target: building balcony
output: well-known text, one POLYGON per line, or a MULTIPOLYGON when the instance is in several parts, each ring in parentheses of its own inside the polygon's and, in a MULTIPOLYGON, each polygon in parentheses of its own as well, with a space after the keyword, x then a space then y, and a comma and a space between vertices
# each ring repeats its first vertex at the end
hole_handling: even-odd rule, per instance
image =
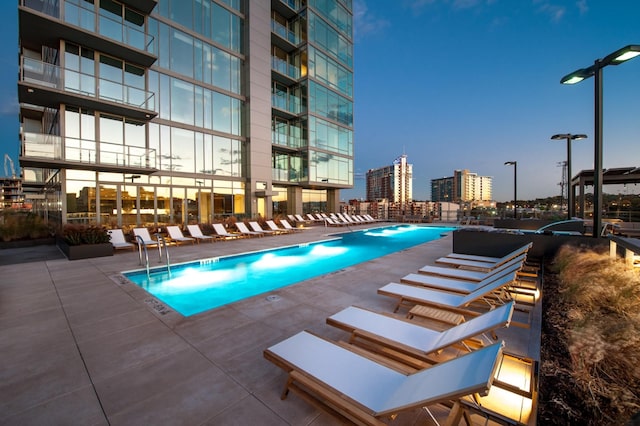
POLYGON ((277 182, 284 183, 300 183, 300 178, 299 173, 295 170, 291 169, 287 170, 288 169, 272 169, 272 180, 277 182))
POLYGON ((36 133, 25 132, 22 136, 20 163, 22 167, 55 168, 66 168, 123 173, 151 174, 157 171, 156 151, 153 149, 81 139, 36 133))
POLYGON ((157 0, 121 0, 120 2, 137 10, 147 15, 151 13, 158 3, 157 0))
POLYGON ((277 46, 286 52, 290 52, 296 49, 298 45, 302 42, 302 39, 293 31, 281 24, 274 20, 272 20, 271 23, 272 34, 271 41, 272 44, 277 46))
POLYGON ((49 107, 58 108, 60 104, 69 104, 77 106, 106 112, 142 121, 148 121, 157 115, 155 111, 155 93, 83 73, 22 56, 18 93, 20 102, 49 107))
POLYGON ((281 94, 272 94, 272 107, 275 115, 288 119, 296 118, 297 116, 306 112, 306 108, 299 97, 284 94, 280 93, 281 94))
POLYGON ((272 57, 272 63, 273 79, 282 83, 286 85, 291 85, 296 83, 301 76, 301 70, 300 68, 290 64, 286 61, 277 57, 272 57))
POLYGON ((303 6, 302 0, 271 0, 271 9, 275 11, 280 15, 287 19, 291 19, 295 17, 303 6))
POLYGON ((287 148, 291 150, 298 150, 307 146, 307 141, 303 138, 282 134, 276 132, 272 132, 272 144, 282 148, 287 148))
POLYGON ((155 41, 153 37, 141 30, 141 25, 125 24, 97 14, 95 10, 78 5, 68 0, 21 0, 19 8, 19 21, 20 39, 39 46, 43 45, 58 46, 60 38, 88 47, 146 68, 150 67, 157 59, 155 41))

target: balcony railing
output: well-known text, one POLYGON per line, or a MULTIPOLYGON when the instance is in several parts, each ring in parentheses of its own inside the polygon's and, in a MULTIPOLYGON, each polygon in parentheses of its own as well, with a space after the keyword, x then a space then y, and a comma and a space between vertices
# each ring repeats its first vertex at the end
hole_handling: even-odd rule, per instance
POLYGON ((123 23, 102 15, 97 14, 94 9, 86 8, 81 4, 85 2, 76 2, 65 0, 21 0, 22 5, 37 12, 42 13, 57 19, 61 19, 68 24, 80 27, 93 33, 97 32, 102 36, 110 39, 144 51, 151 52, 155 51, 154 37, 134 27, 130 24, 123 23))
POLYGON ((295 80, 299 79, 301 75, 301 71, 300 68, 290 64, 286 61, 277 57, 272 57, 272 69, 295 80))
POLYGON ((274 20, 272 20, 272 31, 276 34, 290 43, 297 46, 301 41, 300 37, 293 31, 274 20))
POLYGON ((156 169, 156 151, 153 149, 102 142, 91 140, 36 133, 24 132, 22 143, 22 156, 26 158, 87 164, 98 166, 104 166, 141 169, 156 169))
POLYGON ((301 114, 306 111, 301 99, 299 97, 288 95, 281 93, 275 94, 275 92, 272 96, 272 106, 295 115, 301 114))
POLYGON ((302 5, 301 1, 299 0, 280 0, 280 2, 286 5, 292 9, 296 11, 300 9, 302 5))
POLYGON ((135 87, 112 81, 58 66, 30 58, 22 57, 21 81, 35 83, 47 87, 74 93, 86 96, 148 110, 155 110, 155 100, 154 93, 135 87))
POLYGON ((273 168, 272 171, 272 178, 274 181, 285 182, 299 182, 301 178, 296 170, 290 169, 289 170, 285 169, 281 169, 273 168))
POLYGON ((294 149, 302 148, 307 146, 307 142, 306 139, 294 136, 278 133, 272 131, 272 144, 294 149))

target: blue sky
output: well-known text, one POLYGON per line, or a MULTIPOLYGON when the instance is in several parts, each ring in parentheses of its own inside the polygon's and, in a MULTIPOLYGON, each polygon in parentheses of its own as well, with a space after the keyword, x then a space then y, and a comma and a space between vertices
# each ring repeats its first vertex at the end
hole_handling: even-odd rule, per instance
MULTIPOLYGON (((504 165, 505 161, 518 161, 518 198, 526 199, 559 195, 561 172, 558 163, 566 159, 566 142, 549 141, 550 136, 557 133, 586 133, 590 138, 573 143, 572 171, 593 168, 593 78, 572 86, 559 85, 561 77, 629 44, 640 44, 640 0, 354 0, 355 42, 355 170, 358 177, 353 190, 343 191, 342 199, 365 197, 363 176, 368 169, 386 166, 404 152, 414 168, 414 199, 428 199, 430 179, 451 176, 455 169, 468 169, 481 175, 493 177, 494 198, 501 202, 513 198, 513 167, 504 165)), ((604 167, 640 166, 640 57, 620 66, 604 69, 604 167)), ((0 154, 9 153, 17 165, 18 149, 17 62, 18 54, 16 1, 1 1, 0 6, 0 36, 0 154)), ((640 193, 640 188, 631 187, 630 193, 640 193)))

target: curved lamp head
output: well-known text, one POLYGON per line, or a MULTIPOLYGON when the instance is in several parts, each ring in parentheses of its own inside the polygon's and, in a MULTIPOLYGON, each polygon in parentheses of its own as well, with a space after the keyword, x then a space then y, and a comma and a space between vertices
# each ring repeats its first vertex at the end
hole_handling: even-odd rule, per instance
POLYGON ((586 139, 588 135, 584 134, 571 134, 567 133, 569 134, 558 134, 551 136, 552 141, 553 140, 575 140, 586 139))
POLYGON ((516 165, 517 163, 517 161, 508 161, 503 164, 505 165, 516 165))
POLYGON ((640 45, 628 45, 608 55, 602 59, 597 60, 595 64, 587 68, 580 69, 568 74, 561 78, 560 83, 563 84, 574 84, 591 77, 595 75, 596 71, 609 65, 618 65, 640 55, 640 45))

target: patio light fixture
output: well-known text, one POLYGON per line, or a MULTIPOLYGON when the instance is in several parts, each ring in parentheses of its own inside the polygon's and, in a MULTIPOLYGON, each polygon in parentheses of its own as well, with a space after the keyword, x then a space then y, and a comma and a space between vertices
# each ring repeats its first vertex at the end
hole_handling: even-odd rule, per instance
POLYGON ((594 98, 594 108, 595 112, 594 127, 594 179, 593 212, 593 230, 592 235, 595 239, 600 237, 602 226, 602 215, 603 197, 602 193, 603 171, 603 163, 602 159, 603 147, 603 135, 602 126, 603 122, 602 103, 602 94, 603 90, 602 81, 602 69, 609 65, 618 65, 635 57, 640 55, 640 45, 628 45, 606 56, 602 59, 596 59, 593 65, 587 68, 577 70, 563 77, 560 81, 561 84, 574 84, 593 76, 595 89, 594 98))

